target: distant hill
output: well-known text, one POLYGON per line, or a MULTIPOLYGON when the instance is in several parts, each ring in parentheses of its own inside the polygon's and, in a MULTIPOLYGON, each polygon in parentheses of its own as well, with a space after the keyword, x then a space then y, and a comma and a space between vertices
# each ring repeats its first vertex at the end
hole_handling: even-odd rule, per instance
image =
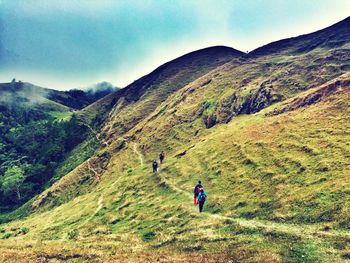
POLYGON ((24 105, 32 107, 39 107, 39 106, 48 111, 64 111, 81 109, 114 91, 118 89, 106 82, 99 83, 84 90, 75 89, 67 91, 60 91, 52 89, 44 88, 25 82, 18 82, 14 81, 9 83, 0 83, 0 103, 9 105, 13 104, 20 103, 24 106, 24 105))

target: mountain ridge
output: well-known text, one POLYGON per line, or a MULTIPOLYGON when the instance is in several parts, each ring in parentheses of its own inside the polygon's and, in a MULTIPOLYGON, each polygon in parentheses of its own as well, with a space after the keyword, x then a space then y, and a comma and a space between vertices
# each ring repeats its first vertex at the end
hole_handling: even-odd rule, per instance
POLYGON ((271 55, 277 52, 286 51, 290 47, 294 47, 296 42, 302 42, 300 46, 289 52, 295 54, 308 52, 318 47, 338 47, 344 44, 349 42, 350 36, 349 27, 350 29, 350 16, 330 26, 323 29, 318 30, 312 33, 309 33, 276 41, 270 43, 257 48, 252 51, 248 53, 248 56, 253 57, 263 56, 267 55, 271 55), (316 42, 311 42, 316 35, 318 39, 316 42))

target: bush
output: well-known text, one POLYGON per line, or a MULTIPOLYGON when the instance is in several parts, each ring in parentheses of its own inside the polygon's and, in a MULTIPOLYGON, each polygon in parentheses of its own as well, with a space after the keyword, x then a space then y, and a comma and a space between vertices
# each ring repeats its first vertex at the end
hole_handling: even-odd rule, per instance
POLYGON ((130 167, 127 169, 127 173, 129 176, 133 174, 133 170, 134 171, 132 167, 130 167))
POLYGON ((204 110, 210 110, 216 108, 216 107, 218 103, 216 100, 207 100, 203 102, 203 106, 204 110))
POLYGON ((2 238, 3 239, 7 239, 13 236, 13 234, 8 232, 4 234, 2 238))
POLYGON ((154 240, 154 239, 156 235, 154 232, 147 232, 142 235, 142 240, 146 242, 150 242, 150 241, 154 240))
POLYGON ((25 227, 23 227, 20 229, 20 233, 24 235, 28 233, 29 232, 29 228, 25 227))
POLYGON ((68 239, 71 240, 76 240, 78 236, 78 230, 74 229, 72 230, 70 230, 67 234, 68 239))

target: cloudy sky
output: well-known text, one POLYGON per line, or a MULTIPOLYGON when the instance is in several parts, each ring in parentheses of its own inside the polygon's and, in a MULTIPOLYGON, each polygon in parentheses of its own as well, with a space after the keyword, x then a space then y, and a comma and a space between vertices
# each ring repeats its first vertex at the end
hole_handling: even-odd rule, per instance
POLYGON ((350 1, 342 0, 133 0, 0 0, 0 82, 9 82, 13 77, 46 87, 61 89, 83 87, 102 81, 108 81, 118 86, 122 87, 148 73, 161 64, 193 50, 215 45, 225 45, 244 51, 250 51, 269 42, 310 32, 329 26, 349 16, 350 1))

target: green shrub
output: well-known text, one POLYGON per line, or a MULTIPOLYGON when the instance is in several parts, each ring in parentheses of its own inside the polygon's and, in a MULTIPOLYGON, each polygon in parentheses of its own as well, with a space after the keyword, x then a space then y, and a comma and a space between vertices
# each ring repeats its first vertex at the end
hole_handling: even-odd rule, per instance
POLYGON ((134 170, 132 167, 130 167, 127 169, 127 173, 129 176, 133 174, 134 170))
POLYGON ((72 230, 70 230, 67 234, 68 239, 72 240, 76 240, 78 236, 78 230, 74 229, 72 230))
POLYGON ((13 234, 9 232, 8 232, 4 234, 2 238, 3 239, 7 239, 13 236, 13 234))
POLYGON ((207 100, 203 102, 203 106, 204 110, 207 110, 208 111, 216 108, 218 104, 219 103, 215 100, 207 100))
POLYGON ((28 233, 29 232, 29 228, 25 227, 23 227, 20 229, 20 233, 24 235, 28 233))
POLYGON ((142 240, 146 242, 150 242, 150 241, 154 240, 154 239, 156 235, 154 232, 147 232, 142 235, 142 240))

